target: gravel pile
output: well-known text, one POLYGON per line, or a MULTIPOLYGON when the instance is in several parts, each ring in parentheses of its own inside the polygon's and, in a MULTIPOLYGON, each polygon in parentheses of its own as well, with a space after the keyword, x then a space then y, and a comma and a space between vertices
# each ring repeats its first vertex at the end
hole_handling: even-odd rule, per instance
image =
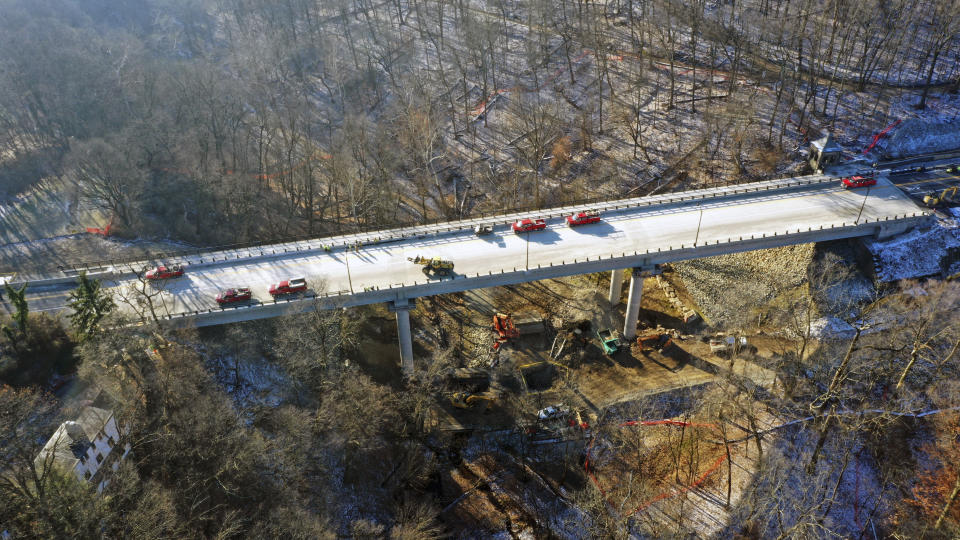
POLYGON ((473 344, 473 350, 469 352, 467 367, 474 368, 484 368, 489 367, 494 354, 492 349, 494 341, 494 336, 492 328, 488 328, 474 327, 475 328, 465 329, 465 342, 473 344))
POLYGON ((701 311, 713 326, 744 325, 752 313, 752 309, 771 299, 775 293, 776 288, 790 288, 802 285, 807 279, 807 269, 814 255, 814 244, 794 246, 727 255, 676 263, 672 265, 701 311))

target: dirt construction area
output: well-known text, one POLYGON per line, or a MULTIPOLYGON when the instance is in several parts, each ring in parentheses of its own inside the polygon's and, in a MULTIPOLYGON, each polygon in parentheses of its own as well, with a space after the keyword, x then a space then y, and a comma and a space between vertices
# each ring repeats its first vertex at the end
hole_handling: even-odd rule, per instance
MULTIPOLYGON (((611 306, 608 300, 609 274, 593 274, 468 292, 461 295, 419 300, 417 306, 416 343, 423 348, 419 357, 437 359, 439 349, 447 348, 444 358, 454 368, 489 370, 499 393, 512 394, 511 399, 522 399, 531 414, 546 406, 559 403, 594 414, 614 403, 637 399, 646 395, 704 384, 714 380, 714 374, 697 366, 686 349, 693 341, 682 338, 696 328, 698 323, 685 324, 675 306, 670 303, 654 279, 645 280, 639 335, 655 331, 670 337, 672 345, 662 350, 643 350, 635 343, 623 343, 619 351, 611 355, 604 354, 596 334, 599 329, 610 329, 619 334, 623 327, 624 305, 611 306), (543 320, 540 329, 506 341, 495 352, 492 319, 497 312, 543 320)), ((487 425, 500 415, 491 414, 495 407, 484 407, 481 414, 444 407, 447 413, 469 424, 478 419, 487 425)))

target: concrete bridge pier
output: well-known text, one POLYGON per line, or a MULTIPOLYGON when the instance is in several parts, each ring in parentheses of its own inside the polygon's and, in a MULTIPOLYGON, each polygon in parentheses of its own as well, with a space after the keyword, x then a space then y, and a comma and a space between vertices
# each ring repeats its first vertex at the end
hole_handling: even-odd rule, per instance
POLYGON ((621 296, 624 270, 623 269, 611 270, 611 279, 609 293, 609 301, 613 307, 619 305, 621 296))
POLYGON ((625 318, 623 334, 625 341, 631 341, 637 336, 637 325, 642 297, 642 292, 644 279, 661 273, 659 267, 655 266, 646 268, 634 268, 631 275, 630 286, 628 293, 628 300, 625 314, 625 318))
POLYGON ((389 303, 388 308, 396 314, 398 338, 400 353, 401 369, 404 376, 411 376, 414 372, 413 349, 412 337, 409 312, 413 306, 411 302, 406 299, 399 299, 389 303))

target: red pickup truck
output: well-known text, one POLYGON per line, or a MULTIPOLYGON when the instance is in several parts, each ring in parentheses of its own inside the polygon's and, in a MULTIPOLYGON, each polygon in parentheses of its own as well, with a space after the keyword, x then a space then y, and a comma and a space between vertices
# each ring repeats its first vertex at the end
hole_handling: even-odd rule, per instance
POLYGON ((841 180, 843 187, 846 189, 871 186, 875 185, 877 181, 874 173, 861 173, 848 177, 843 177, 841 180))
POLYGON ((249 287, 237 287, 235 288, 226 289, 216 296, 217 303, 222 305, 250 300, 252 296, 252 293, 249 287))
POLYGON ((601 221, 600 213, 596 211, 585 211, 566 216, 567 225, 571 227, 593 223, 596 223, 601 221))
POLYGON ((307 284, 305 278, 301 277, 297 278, 293 278, 271 285, 269 289, 269 294, 275 296, 289 294, 299 292, 307 291, 307 284))
POLYGON ((542 230, 546 228, 546 223, 544 219, 536 219, 526 218, 516 222, 512 225, 513 231, 517 233, 542 230))
POLYGON ((173 278, 182 276, 184 273, 184 268, 180 265, 175 265, 169 266, 161 265, 149 270, 145 274, 145 278, 149 280, 156 280, 173 278))

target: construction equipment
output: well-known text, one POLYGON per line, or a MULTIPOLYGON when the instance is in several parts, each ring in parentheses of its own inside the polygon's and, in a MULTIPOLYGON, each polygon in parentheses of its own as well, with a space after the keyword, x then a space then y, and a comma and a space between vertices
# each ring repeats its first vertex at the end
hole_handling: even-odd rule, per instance
POLYGON ((959 186, 954 186, 943 190, 939 195, 933 194, 924 196, 923 201, 928 207, 932 208, 940 206, 945 202, 953 202, 955 197, 956 197, 959 186))
POLYGON ((641 351, 645 352, 653 350, 661 351, 672 345, 672 340, 669 334, 655 333, 655 334, 637 337, 637 344, 641 347, 641 351))
POLYGON ((491 404, 495 402, 495 398, 491 395, 487 394, 473 394, 466 392, 456 392, 449 395, 450 402, 454 407, 462 409, 468 409, 477 404, 483 404, 483 411, 487 410, 491 404))
POLYGON ((613 355, 620 349, 620 339, 616 332, 608 329, 597 330, 597 335, 600 341, 604 353, 608 355, 613 355))
POLYGON ((514 339, 519 337, 520 333, 517 329, 510 314, 497 313, 493 317, 493 328, 497 335, 493 346, 493 350, 498 350, 502 344, 506 342, 510 339, 514 339))
POLYGON ((422 257, 418 255, 415 257, 408 257, 408 260, 416 264, 424 266, 424 273, 432 273, 436 275, 448 275, 452 273, 454 267, 454 263, 448 260, 444 260, 439 257, 422 257))
POLYGON ((743 336, 738 337, 734 336, 724 336, 723 334, 719 334, 710 338, 709 343, 711 352, 715 353, 728 352, 735 353, 747 347, 748 343, 747 338, 743 336))

